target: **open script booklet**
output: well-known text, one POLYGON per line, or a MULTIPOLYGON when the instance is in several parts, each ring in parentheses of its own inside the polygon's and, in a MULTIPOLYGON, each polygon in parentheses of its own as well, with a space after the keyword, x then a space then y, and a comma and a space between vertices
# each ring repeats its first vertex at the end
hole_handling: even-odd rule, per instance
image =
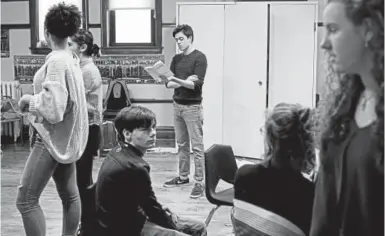
POLYGON ((144 68, 153 79, 158 82, 164 81, 163 77, 167 78, 175 75, 174 74, 162 61, 157 61, 153 66, 149 66, 144 68))

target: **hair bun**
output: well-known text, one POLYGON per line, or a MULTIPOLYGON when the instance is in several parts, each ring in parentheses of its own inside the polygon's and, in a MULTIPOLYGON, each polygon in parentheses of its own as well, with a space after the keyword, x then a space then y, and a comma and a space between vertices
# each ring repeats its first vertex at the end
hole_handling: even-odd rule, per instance
POLYGON ((91 49, 91 56, 101 57, 100 56, 100 49, 98 45, 97 44, 93 44, 92 48, 91 49))

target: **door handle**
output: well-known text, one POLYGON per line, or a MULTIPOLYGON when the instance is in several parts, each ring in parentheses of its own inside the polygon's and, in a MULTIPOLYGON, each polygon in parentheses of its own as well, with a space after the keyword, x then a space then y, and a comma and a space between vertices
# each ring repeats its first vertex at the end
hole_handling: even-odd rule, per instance
POLYGON ((262 86, 263 85, 262 81, 260 81, 258 82, 259 86, 262 86))

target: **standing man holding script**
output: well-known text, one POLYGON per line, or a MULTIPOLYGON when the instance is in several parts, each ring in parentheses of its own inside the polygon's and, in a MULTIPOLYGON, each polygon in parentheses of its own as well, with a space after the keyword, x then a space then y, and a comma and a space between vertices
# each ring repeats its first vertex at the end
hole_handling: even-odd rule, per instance
POLYGON ((193 47, 193 41, 194 37, 192 28, 188 25, 179 25, 172 32, 181 53, 174 56, 171 63, 170 69, 175 75, 167 78, 166 87, 174 89, 174 123, 177 142, 178 146, 179 172, 179 176, 172 179, 164 184, 165 187, 175 187, 185 185, 189 183, 190 166, 190 139, 191 142, 195 166, 195 172, 194 177, 195 183, 190 196, 192 198, 198 198, 203 195, 204 187, 203 181, 204 177, 204 156, 203 133, 203 118, 202 97, 202 89, 207 67, 207 60, 205 55, 200 51, 193 47))

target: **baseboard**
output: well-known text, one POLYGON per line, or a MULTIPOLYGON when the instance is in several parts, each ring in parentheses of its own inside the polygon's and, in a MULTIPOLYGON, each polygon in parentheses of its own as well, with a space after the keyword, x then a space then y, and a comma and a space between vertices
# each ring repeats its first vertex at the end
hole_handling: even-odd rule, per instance
POLYGON ((157 130, 157 138, 156 147, 169 148, 175 148, 175 134, 174 127, 170 126, 158 126, 156 132, 157 130))

